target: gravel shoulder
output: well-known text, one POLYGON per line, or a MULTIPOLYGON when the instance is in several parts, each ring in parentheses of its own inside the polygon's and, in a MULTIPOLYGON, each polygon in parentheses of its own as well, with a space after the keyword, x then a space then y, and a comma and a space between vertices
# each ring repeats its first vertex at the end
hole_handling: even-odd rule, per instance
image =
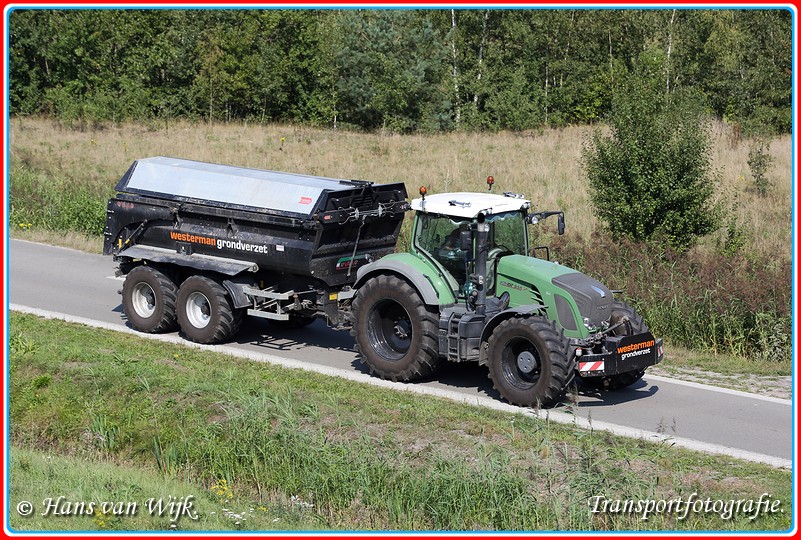
POLYGON ((661 366, 653 366, 648 369, 646 376, 650 374, 680 379, 687 381, 705 384, 784 399, 792 399, 793 389, 793 381, 791 376, 754 375, 744 374, 724 374, 716 373, 697 368, 671 366, 666 368, 661 366))

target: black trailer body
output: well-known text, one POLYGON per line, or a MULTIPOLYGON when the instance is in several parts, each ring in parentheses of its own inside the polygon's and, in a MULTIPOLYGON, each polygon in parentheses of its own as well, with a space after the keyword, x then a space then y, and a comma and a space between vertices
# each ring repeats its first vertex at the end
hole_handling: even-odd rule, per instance
POLYGON ((236 167, 164 157, 154 157, 135 161, 116 186, 118 194, 108 202, 103 254, 113 255, 124 275, 140 265, 149 265, 166 275, 178 286, 192 275, 201 275, 221 283, 228 292, 234 309, 249 308, 248 313, 280 321, 292 320, 288 312, 306 319, 319 311, 340 325, 344 320, 334 312, 339 294, 356 282, 356 268, 394 251, 405 212, 409 209, 403 183, 381 184, 355 180, 345 180, 236 167))

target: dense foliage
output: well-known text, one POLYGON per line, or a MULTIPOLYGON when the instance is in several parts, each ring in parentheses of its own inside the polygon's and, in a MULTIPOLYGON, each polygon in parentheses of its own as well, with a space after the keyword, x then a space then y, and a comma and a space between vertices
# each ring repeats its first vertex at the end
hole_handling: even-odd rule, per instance
POLYGON ((667 337, 670 343, 717 354, 722 353, 781 362, 789 360, 792 352, 792 262, 786 259, 769 260, 753 257, 751 253, 739 253, 733 256, 696 250, 680 253, 667 247, 635 242, 599 233, 591 238, 593 249, 569 236, 559 237, 551 247, 559 256, 561 262, 596 277, 612 288, 622 290, 626 300, 637 308, 656 335, 667 337))
POLYGON ((613 105, 609 120, 611 135, 607 136, 597 129, 584 151, 593 210, 614 235, 626 235, 637 240, 662 239, 679 251, 687 251, 699 238, 717 229, 721 212, 710 202, 715 190, 711 168, 710 142, 696 97, 683 92, 667 94, 655 74, 642 66, 636 75, 628 77, 613 93, 613 105))
POLYGON ((629 72, 644 49, 661 50, 660 79, 667 94, 680 87, 696 89, 714 115, 741 126, 784 132, 791 130, 792 20, 789 10, 488 10, 25 10, 12 11, 9 21, 9 95, 12 114, 50 113, 68 121, 110 121, 184 118, 212 120, 292 121, 324 126, 346 125, 402 131, 469 129, 525 129, 591 122, 606 116, 611 107, 611 87, 629 72))

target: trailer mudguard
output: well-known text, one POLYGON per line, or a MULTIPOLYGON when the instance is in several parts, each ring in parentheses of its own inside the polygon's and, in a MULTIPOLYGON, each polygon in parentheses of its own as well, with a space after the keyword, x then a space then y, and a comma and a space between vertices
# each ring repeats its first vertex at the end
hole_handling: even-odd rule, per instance
POLYGON ((221 282, 229 294, 234 308, 238 309, 243 308, 253 307, 253 299, 243 290, 247 287, 253 287, 258 288, 256 281, 249 275, 241 274, 221 282))
POLYGON ((234 276, 243 272, 258 272, 258 265, 251 262, 217 257, 201 254, 183 254, 169 249, 152 246, 134 245, 120 252, 115 258, 128 258, 132 260, 140 259, 152 262, 174 264, 208 272, 215 272, 230 276, 234 276))
POLYGON ((450 286, 434 271, 424 262, 413 255, 406 253, 394 253, 359 268, 357 274, 356 289, 362 285, 373 276, 384 273, 396 274, 405 279, 420 293, 426 305, 437 306, 454 304, 456 299, 450 286))

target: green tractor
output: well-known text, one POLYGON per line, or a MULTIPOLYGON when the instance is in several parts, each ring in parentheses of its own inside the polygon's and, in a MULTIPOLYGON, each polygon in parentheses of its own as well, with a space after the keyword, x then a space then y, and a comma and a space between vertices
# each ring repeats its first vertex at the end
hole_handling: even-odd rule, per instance
POLYGON ((390 254, 359 268, 352 307, 353 334, 360 356, 373 375, 396 381, 413 381, 431 377, 445 361, 486 364, 495 389, 510 403, 522 406, 546 407, 556 404, 576 375, 589 387, 612 390, 629 386, 642 378, 647 367, 659 363, 663 357, 662 339, 655 339, 639 314, 624 302, 615 299, 613 291, 591 277, 549 260, 548 250, 544 247, 545 258, 532 257, 527 226, 556 215, 559 235, 564 233, 563 212, 530 212, 530 201, 515 193, 493 194, 491 176, 487 193, 449 193, 426 195, 425 187, 420 190, 421 197, 410 202, 415 213, 410 252, 390 254))

